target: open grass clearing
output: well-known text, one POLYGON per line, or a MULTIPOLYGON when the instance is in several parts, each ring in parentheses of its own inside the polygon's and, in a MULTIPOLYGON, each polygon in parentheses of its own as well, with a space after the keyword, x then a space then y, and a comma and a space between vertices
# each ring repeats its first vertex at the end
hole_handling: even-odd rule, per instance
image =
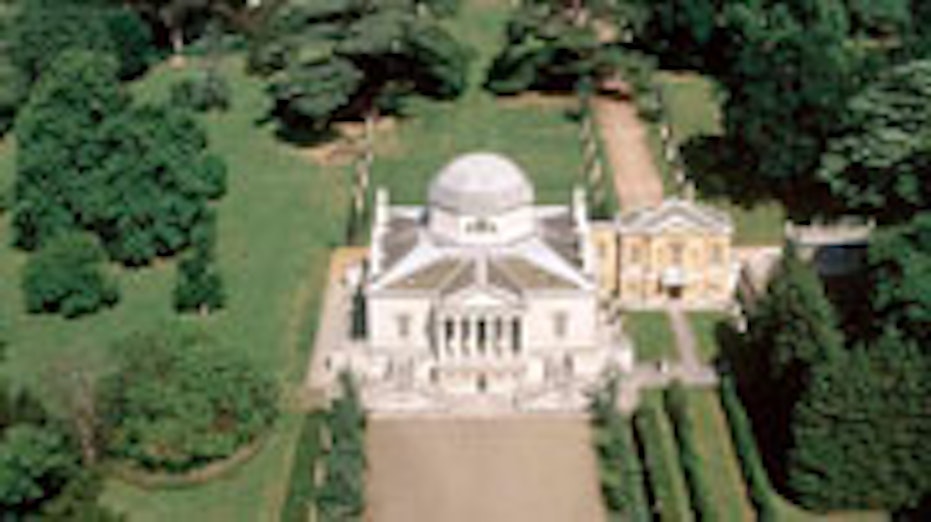
POLYGON ((678 356, 674 337, 668 317, 664 312, 651 312, 629 312, 624 315, 624 328, 634 344, 636 360, 644 362, 654 362, 662 360, 676 360, 678 356))

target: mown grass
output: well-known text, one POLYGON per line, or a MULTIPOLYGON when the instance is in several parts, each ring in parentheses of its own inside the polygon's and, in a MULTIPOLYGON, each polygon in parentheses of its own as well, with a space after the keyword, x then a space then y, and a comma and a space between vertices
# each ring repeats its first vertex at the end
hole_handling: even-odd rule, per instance
POLYGON ((475 53, 471 68, 468 89, 460 99, 449 101, 413 100, 393 131, 378 134, 376 140, 376 157, 373 167, 374 183, 390 189, 393 202, 423 203, 428 183, 444 165, 460 154, 477 151, 497 152, 511 157, 522 167, 534 183, 538 202, 568 204, 573 185, 582 184, 583 157, 579 136, 579 125, 569 116, 578 106, 572 97, 529 95, 518 97, 498 97, 482 88, 487 68, 503 40, 509 7, 504 3, 464 2, 460 14, 446 23, 453 33, 472 47, 475 53))
MULTIPOLYGON (((674 73, 659 73, 656 79, 663 93, 669 122, 675 143, 680 146, 691 138, 701 136, 717 136, 722 134, 720 106, 720 96, 711 80, 694 74, 674 73)), ((709 197, 699 194, 700 198, 730 213, 735 222, 735 242, 740 245, 778 244, 782 242, 785 211, 780 203, 772 201, 762 201, 749 206, 738 205, 722 197, 709 197)), ((655 134, 651 142, 655 157, 661 158, 660 141, 655 134)), ((668 189, 671 185, 669 169, 664 167, 664 185, 668 189)), ((746 176, 755 176, 757 173, 747 172, 746 176)))
POLYGON ((720 351, 716 333, 719 324, 728 317, 723 313, 717 312, 697 312, 688 314, 688 317, 697 342, 698 354, 700 361, 707 364, 714 362, 720 351))
MULTIPOLYGON (((246 353, 258 365, 274 373, 286 387, 304 372, 307 349, 300 341, 309 337, 302 331, 313 327, 331 247, 340 241, 344 230, 346 192, 343 173, 318 167, 303 158, 299 150, 277 140, 271 127, 258 125, 268 105, 260 83, 244 74, 242 60, 234 56, 221 64, 233 88, 233 106, 229 112, 202 117, 213 149, 227 161, 229 169, 229 192, 219 204, 218 260, 229 294, 227 309, 210 317, 178 317, 171 307, 174 261, 161 261, 141 270, 115 269, 124 297, 115 309, 70 322, 56 317, 31 316, 22 312, 18 277, 26 255, 10 247, 9 213, 0 219, 0 300, 8 325, 10 344, 3 369, 15 382, 41 390, 52 366, 70 361, 99 370, 106 368, 108 350, 114 341, 135 331, 186 327, 205 332, 219 344, 246 353)), ((287 419, 279 423, 261 453, 229 476, 201 486, 177 490, 145 491, 111 480, 105 496, 107 503, 126 511, 133 520, 266 520, 278 509, 289 468, 290 448, 300 424, 287 419)), ((168 86, 191 70, 162 67, 158 68, 131 87, 138 100, 152 102, 167 100, 168 86)), ((0 183, 9 184, 13 178, 12 148, 7 143, 0 150, 0 183)))
POLYGON ((687 522, 694 519, 689 501, 689 497, 672 427, 662 405, 662 397, 654 393, 644 395, 643 400, 635 416, 634 422, 639 442, 642 448, 644 464, 654 504, 653 509, 657 515, 657 519, 663 522, 687 522))
POLYGON ((673 360, 677 359, 675 340, 668 317, 664 312, 630 312, 625 315, 624 326, 626 331, 630 336, 634 346, 637 361, 652 362, 663 360, 673 360))
POLYGON ((753 520, 753 509, 750 503, 728 427, 726 418, 719 402, 716 390, 704 389, 687 390, 688 413, 693 427, 694 444, 698 454, 700 472, 709 485, 716 511, 722 520, 733 521, 753 520))

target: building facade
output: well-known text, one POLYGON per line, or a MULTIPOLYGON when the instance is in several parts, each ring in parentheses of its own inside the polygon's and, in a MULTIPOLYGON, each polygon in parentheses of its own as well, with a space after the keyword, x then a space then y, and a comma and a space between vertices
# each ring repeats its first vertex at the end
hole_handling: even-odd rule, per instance
POLYGON ((593 240, 598 259, 599 284, 603 293, 614 296, 623 308, 655 308, 677 303, 688 308, 721 308, 731 304, 739 272, 739 266, 732 253, 733 225, 729 216, 722 211, 690 201, 678 199, 667 199, 657 207, 640 209, 620 216, 612 223, 601 223, 594 226, 593 240))
POLYGON ((584 193, 576 190, 569 205, 536 205, 532 184, 516 164, 501 156, 479 153, 462 156, 445 167, 430 184, 427 206, 391 205, 387 191, 378 190, 367 270, 362 283, 365 304, 366 334, 363 346, 332 356, 331 367, 350 367, 363 383, 363 395, 369 404, 400 408, 428 404, 441 406, 463 397, 483 396, 502 400, 522 409, 584 408, 586 390, 610 369, 630 365, 632 355, 610 337, 610 326, 601 323, 594 258, 584 193))

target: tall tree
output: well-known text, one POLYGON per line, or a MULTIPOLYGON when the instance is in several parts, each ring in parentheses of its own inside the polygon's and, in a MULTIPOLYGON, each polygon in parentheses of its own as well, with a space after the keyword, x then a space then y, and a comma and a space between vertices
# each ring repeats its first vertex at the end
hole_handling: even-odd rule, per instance
POLYGON ((845 100, 858 87, 859 57, 848 43, 849 25, 843 4, 838 0, 795 0, 790 2, 760 1, 731 3, 727 9, 724 38, 731 43, 724 51, 728 56, 728 64, 718 77, 728 92, 724 106, 725 126, 731 144, 750 170, 788 191, 813 184, 812 176, 827 138, 833 130, 845 100))
POLYGON ((829 184, 833 194, 841 200, 850 211, 875 216, 884 221, 904 221, 921 210, 931 207, 931 183, 927 183, 927 173, 931 168, 931 109, 927 102, 931 95, 931 60, 920 60, 898 66, 886 72, 873 84, 849 100, 840 116, 841 128, 828 141, 818 175, 829 184))
MULTIPOLYGON (((573 91, 580 82, 604 80, 619 72, 635 91, 642 92, 650 87, 648 79, 652 69, 652 60, 628 45, 630 39, 620 33, 607 35, 593 23, 578 24, 573 17, 566 17, 561 7, 556 8, 549 2, 528 5, 514 12, 507 26, 506 44, 494 60, 487 76, 486 86, 494 92, 508 94, 535 89, 573 91)), ((620 24, 628 31, 638 30, 645 9, 637 3, 627 3, 631 11, 620 24)))
POLYGON ((915 507, 925 495, 931 494, 931 457, 925 449, 931 433, 931 419, 927 410, 931 394, 931 367, 917 345, 904 341, 892 331, 883 337, 870 351, 858 349, 815 367, 811 384, 798 402, 793 420, 793 447, 790 454, 788 481, 798 500, 808 508, 820 510, 862 508, 867 509, 896 510, 915 507))
POLYGON ((66 51, 53 62, 34 88, 27 103, 18 115, 15 127, 18 148, 15 202, 13 207, 14 223, 17 244, 28 249, 34 249, 62 230, 90 226, 100 211, 101 204, 99 172, 95 167, 104 152, 99 141, 99 129, 103 121, 121 112, 129 102, 117 82, 117 63, 109 56, 97 56, 87 51, 66 51))
POLYGON ((834 311, 814 270, 799 259, 793 248, 788 247, 768 287, 767 292, 748 318, 748 329, 745 341, 749 363, 744 363, 738 369, 740 389, 750 408, 758 436, 770 471, 777 479, 783 476, 786 454, 790 438, 789 428, 791 415, 796 402, 810 382, 812 366, 843 354, 843 337, 837 325, 834 311))
POLYGON ((855 31, 866 35, 882 37, 895 36, 901 36, 910 28, 912 17, 910 9, 911 0, 845 0, 850 13, 852 26, 855 31))
POLYGON ((416 2, 380 2, 363 3, 345 2, 322 7, 312 3, 302 8, 285 9, 268 23, 276 29, 275 34, 260 38, 253 53, 252 68, 265 74, 273 74, 268 90, 275 102, 272 114, 287 128, 322 130, 335 119, 375 115, 380 111, 396 110, 400 98, 415 93, 435 98, 445 99, 459 96, 465 87, 467 68, 472 53, 459 42, 426 10, 416 2))
POLYGON ((931 336, 931 213, 926 212, 918 215, 908 224, 883 230, 871 239, 868 255, 868 270, 872 291, 870 302, 875 324, 883 328, 895 328, 903 335, 917 343, 931 356, 931 345, 927 344, 931 336))
POLYGON ((27 310, 32 313, 60 313, 66 317, 74 317, 95 312, 103 307, 113 305, 119 296, 116 284, 104 270, 103 265, 106 260, 106 254, 94 237, 88 234, 68 232, 56 236, 26 262, 23 278, 23 288, 27 310))

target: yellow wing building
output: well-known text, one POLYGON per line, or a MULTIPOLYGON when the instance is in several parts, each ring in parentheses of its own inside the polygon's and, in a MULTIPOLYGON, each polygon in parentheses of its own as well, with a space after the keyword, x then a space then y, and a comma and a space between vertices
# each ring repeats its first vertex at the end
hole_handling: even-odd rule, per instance
POLYGON ((728 214, 712 207, 681 199, 667 199, 661 205, 625 213, 612 221, 592 222, 592 237, 598 262, 598 285, 604 298, 613 297, 624 307, 633 309, 662 307, 672 302, 678 303, 687 308, 702 309, 724 308, 732 302, 739 269, 732 253, 733 224, 728 214))

